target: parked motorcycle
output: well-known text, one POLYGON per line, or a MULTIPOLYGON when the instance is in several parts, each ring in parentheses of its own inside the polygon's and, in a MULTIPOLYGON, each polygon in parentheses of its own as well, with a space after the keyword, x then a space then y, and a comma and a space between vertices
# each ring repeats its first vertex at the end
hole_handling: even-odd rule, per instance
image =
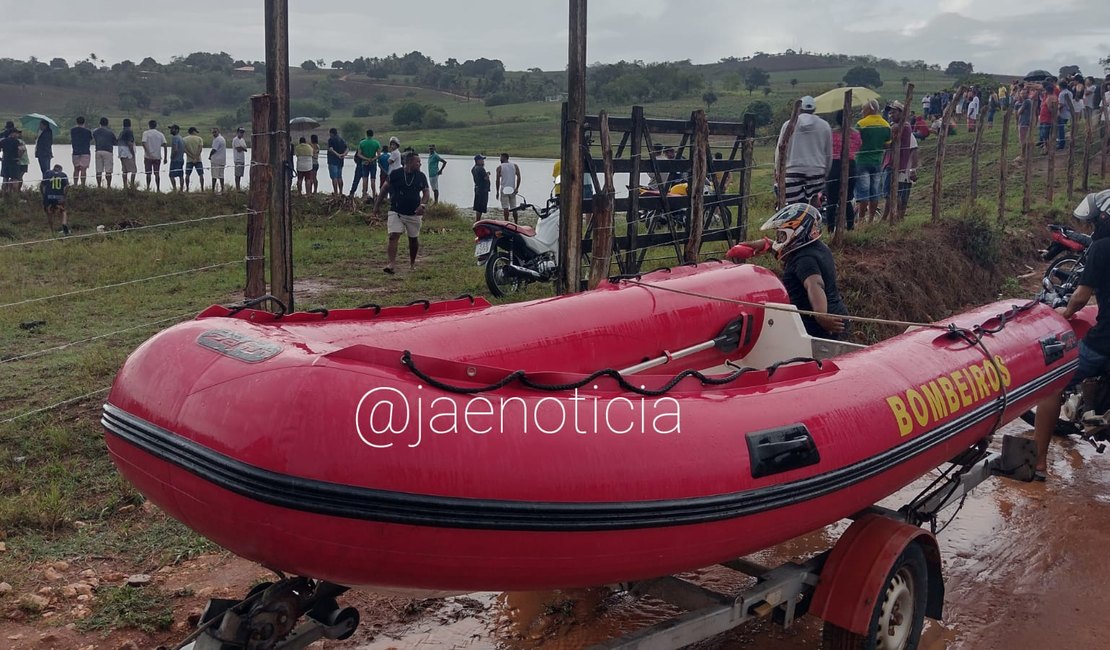
POLYGON ((1089 235, 1058 224, 1052 224, 1047 227, 1051 234, 1051 242, 1047 249, 1040 251, 1041 260, 1052 262, 1043 275, 1041 300, 1053 306, 1066 304, 1067 299, 1078 285, 1078 281, 1086 264, 1087 251, 1092 240, 1089 235), (1050 300, 1046 298, 1054 293, 1056 299, 1050 300))
POLYGON ((526 201, 512 210, 514 218, 522 211, 532 210, 539 219, 535 228, 503 220, 485 219, 475 222, 472 226, 476 236, 475 256, 479 265, 485 265, 485 276, 487 285, 493 297, 501 297, 521 290, 530 283, 555 281, 559 267, 558 252, 560 217, 557 199, 550 199, 542 211, 526 201))

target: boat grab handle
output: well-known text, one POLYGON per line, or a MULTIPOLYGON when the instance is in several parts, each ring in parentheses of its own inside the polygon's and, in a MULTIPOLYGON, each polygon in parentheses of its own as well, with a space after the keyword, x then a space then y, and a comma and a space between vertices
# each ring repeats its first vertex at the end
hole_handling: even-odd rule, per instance
POLYGON ((819 453, 812 436, 804 424, 796 424, 788 426, 748 433, 746 437, 748 446, 751 472, 753 478, 760 478, 816 464, 820 461, 819 453))

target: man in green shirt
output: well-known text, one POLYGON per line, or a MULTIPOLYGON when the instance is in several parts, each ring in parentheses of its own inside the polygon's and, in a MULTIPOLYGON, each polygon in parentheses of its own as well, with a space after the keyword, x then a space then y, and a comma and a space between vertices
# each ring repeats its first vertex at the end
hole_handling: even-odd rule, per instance
POLYGON ((204 142, 195 126, 188 129, 188 135, 183 139, 186 158, 185 173, 185 188, 188 192, 193 170, 197 172, 200 188, 203 192, 204 186, 204 173, 201 158, 204 142))
POLYGON ((373 137, 373 129, 367 129, 365 138, 360 141, 356 149, 355 158, 355 176, 349 194, 350 198, 353 198, 360 181, 362 182, 362 198, 367 199, 367 182, 369 179, 370 189, 369 198, 373 198, 377 195, 376 185, 377 155, 381 148, 380 142, 373 137))
POLYGON ((858 203, 858 223, 866 223, 877 218, 879 200, 883 195, 883 176, 882 163, 886 147, 891 138, 891 129, 889 123, 881 116, 878 102, 872 98, 863 108, 863 117, 857 124, 861 139, 861 146, 856 156, 856 177, 855 198, 858 203))
POLYGON ((429 184, 433 192, 433 201, 438 204, 440 191, 438 185, 438 180, 443 170, 447 166, 447 161, 437 154, 435 145, 429 145, 428 170, 428 174, 429 184))

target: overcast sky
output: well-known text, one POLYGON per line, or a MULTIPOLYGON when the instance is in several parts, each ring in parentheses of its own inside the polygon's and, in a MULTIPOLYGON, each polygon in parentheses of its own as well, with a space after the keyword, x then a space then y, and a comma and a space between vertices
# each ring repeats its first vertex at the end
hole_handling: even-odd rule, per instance
MULTIPOLYGON (((1020 75, 1036 67, 1056 72, 1061 65, 1076 64, 1087 74, 1102 74, 1096 61, 1110 54, 1110 3, 1106 0, 932 0, 912 3, 875 0, 700 0, 688 3, 675 0, 593 0, 589 2, 588 59, 591 63, 641 59, 647 61, 690 59, 697 63, 787 49, 872 55, 899 60, 921 59, 944 66, 951 60, 970 60, 977 71, 1020 75)), ((566 68, 567 3, 550 0, 416 0, 399 3, 387 0, 290 0, 290 50, 293 65, 307 59, 348 59, 419 50, 434 59, 500 58, 512 70, 538 67, 551 71, 566 68)), ((111 63, 150 56, 162 62, 195 51, 226 52, 236 59, 263 60, 263 0, 189 0, 171 3, 158 0, 51 0, 40 7, 26 2, 20 11, 5 12, 0 57, 80 60, 93 53, 111 63)))

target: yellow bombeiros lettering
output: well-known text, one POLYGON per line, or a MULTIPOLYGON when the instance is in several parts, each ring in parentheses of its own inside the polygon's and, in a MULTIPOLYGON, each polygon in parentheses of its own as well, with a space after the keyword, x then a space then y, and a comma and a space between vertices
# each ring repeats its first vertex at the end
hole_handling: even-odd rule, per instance
POLYGON ((1012 377, 1000 355, 990 359, 961 368, 886 398, 888 404, 901 436, 908 436, 916 430, 922 431, 948 417, 955 415, 973 405, 990 398, 1011 385, 1012 377))

